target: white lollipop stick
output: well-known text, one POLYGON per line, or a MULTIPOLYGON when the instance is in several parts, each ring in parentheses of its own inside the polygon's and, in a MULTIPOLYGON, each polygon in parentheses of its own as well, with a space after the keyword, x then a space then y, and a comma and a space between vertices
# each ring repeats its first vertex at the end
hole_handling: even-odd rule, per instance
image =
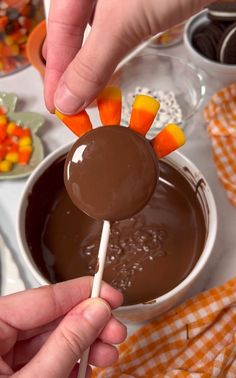
POLYGON ((44 0, 43 2, 44 4, 44 6, 45 18, 47 24, 49 17, 50 4, 50 0, 44 0))
MULTIPOLYGON (((103 274, 105 264, 107 248, 108 246, 110 231, 110 222, 108 221, 104 221, 103 226, 100 243, 98 254, 97 265, 97 271, 94 276, 93 285, 92 287, 91 298, 95 298, 99 297, 100 293, 103 274)), ((77 378, 84 378, 86 374, 87 367, 90 348, 88 348, 83 354, 81 359, 80 362, 79 372, 77 378)))

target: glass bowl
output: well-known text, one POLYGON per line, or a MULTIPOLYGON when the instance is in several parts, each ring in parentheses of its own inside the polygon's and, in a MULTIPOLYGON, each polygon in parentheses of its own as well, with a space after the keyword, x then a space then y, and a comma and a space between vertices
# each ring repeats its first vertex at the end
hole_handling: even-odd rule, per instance
POLYGON ((44 17, 43 2, 42 0, 7 0, 3 1, 0 1, 0 78, 7 75, 15 73, 29 65, 29 62, 26 55, 26 46, 29 35, 35 27, 44 17))
POLYGON ((198 110, 204 98, 206 91, 204 81, 201 75, 195 67, 185 61, 175 57, 157 53, 148 53, 148 54, 136 56, 119 68, 113 76, 110 83, 112 85, 118 85, 122 91, 122 125, 128 125, 133 99, 135 94, 140 93, 148 94, 158 98, 161 104, 159 112, 147 136, 149 138, 155 136, 157 132, 168 123, 176 123, 187 132, 190 128, 192 119, 198 110))

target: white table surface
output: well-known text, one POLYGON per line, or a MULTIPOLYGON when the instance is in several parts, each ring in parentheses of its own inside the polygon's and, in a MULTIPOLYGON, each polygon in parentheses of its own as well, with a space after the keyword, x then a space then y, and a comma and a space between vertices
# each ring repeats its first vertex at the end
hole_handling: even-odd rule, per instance
MULTIPOLYGON (((218 214, 218 231, 217 238, 212 256, 204 272, 189 293, 191 295, 199 291, 222 283, 235 276, 236 266, 236 234, 235 230, 236 220, 236 209, 230 203, 227 198, 224 190, 218 180, 214 164, 212 159, 210 143, 206 132, 201 109, 194 120, 194 129, 188 140, 187 144, 182 148, 182 152, 193 161, 205 176, 212 189, 216 202, 218 214)), ((46 123, 39 133, 42 138, 46 154, 54 150, 58 147, 74 139, 73 134, 59 123, 54 116, 48 114, 44 105, 43 94, 43 83, 37 72, 31 66, 15 75, 0 79, 0 91, 15 92, 19 97, 19 102, 16 110, 27 110, 39 112, 45 116, 46 123)), ((25 184, 25 180, 15 180, 13 181, 0 181, 0 230, 19 268, 26 287, 32 287, 39 286, 30 273, 26 270, 17 245, 16 236, 16 215, 20 194, 25 184)), ((208 98, 218 89, 222 88, 223 84, 206 76, 207 91, 206 102, 208 98)), ((185 51, 183 45, 163 50, 164 53, 172 54, 176 56, 185 57, 185 51)), ((98 117, 96 109, 90 109, 89 112, 93 123, 98 125, 98 117)))

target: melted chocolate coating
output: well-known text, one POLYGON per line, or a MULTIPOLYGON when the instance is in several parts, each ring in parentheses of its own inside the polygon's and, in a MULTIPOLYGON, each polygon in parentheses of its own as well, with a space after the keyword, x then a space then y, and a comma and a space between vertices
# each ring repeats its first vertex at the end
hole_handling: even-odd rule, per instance
MULTIPOLYGON (((104 280, 110 283, 124 293, 125 305, 147 302, 169 291, 181 282, 189 273, 196 263, 203 249, 206 235, 206 228, 201 207, 197 199, 197 194, 182 174, 165 162, 160 161, 160 176, 155 193, 145 208, 132 218, 122 221, 113 223, 104 274, 104 280)), ((37 181, 28 199, 25 224, 27 241, 34 260, 42 273, 52 282, 57 282, 85 275, 93 275, 96 269, 98 247, 101 234, 102 222, 92 219, 74 206, 67 193, 63 181, 63 172, 65 156, 51 165, 37 181)))
POLYGON ((69 153, 66 160, 64 178, 67 191, 74 204, 81 210, 94 219, 115 221, 128 218, 141 210, 147 203, 151 197, 155 189, 158 177, 158 166, 156 157, 149 141, 137 133, 125 127, 110 126, 108 127, 99 127, 87 133, 76 142, 69 153))

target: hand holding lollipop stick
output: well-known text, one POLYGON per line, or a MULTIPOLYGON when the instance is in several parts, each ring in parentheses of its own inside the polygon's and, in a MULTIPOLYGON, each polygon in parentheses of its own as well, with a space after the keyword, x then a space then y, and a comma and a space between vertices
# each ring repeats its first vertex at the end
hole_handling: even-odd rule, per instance
MULTIPOLYGON (((121 93, 119 89, 114 87, 107 87, 101 93, 97 101, 101 120, 103 125, 109 127, 99 127, 93 130, 88 114, 84 111, 74 116, 68 116, 56 111, 57 115, 79 138, 67 155, 64 174, 64 178, 67 191, 74 204, 92 218, 103 221, 103 226, 97 262, 97 270, 94 279, 91 297, 99 297, 101 284, 106 257, 106 252, 109 240, 110 222, 129 218, 138 212, 147 204, 155 189, 159 173, 159 169, 156 157, 161 158, 173 151, 185 143, 185 138, 181 129, 176 125, 168 125, 150 142, 145 136, 152 124, 159 109, 160 105, 158 101, 149 96, 143 95, 136 96, 132 109, 129 127, 119 127, 121 118, 121 93)), ((85 378, 89 354, 89 348, 84 354, 80 362, 79 378, 85 378)))

